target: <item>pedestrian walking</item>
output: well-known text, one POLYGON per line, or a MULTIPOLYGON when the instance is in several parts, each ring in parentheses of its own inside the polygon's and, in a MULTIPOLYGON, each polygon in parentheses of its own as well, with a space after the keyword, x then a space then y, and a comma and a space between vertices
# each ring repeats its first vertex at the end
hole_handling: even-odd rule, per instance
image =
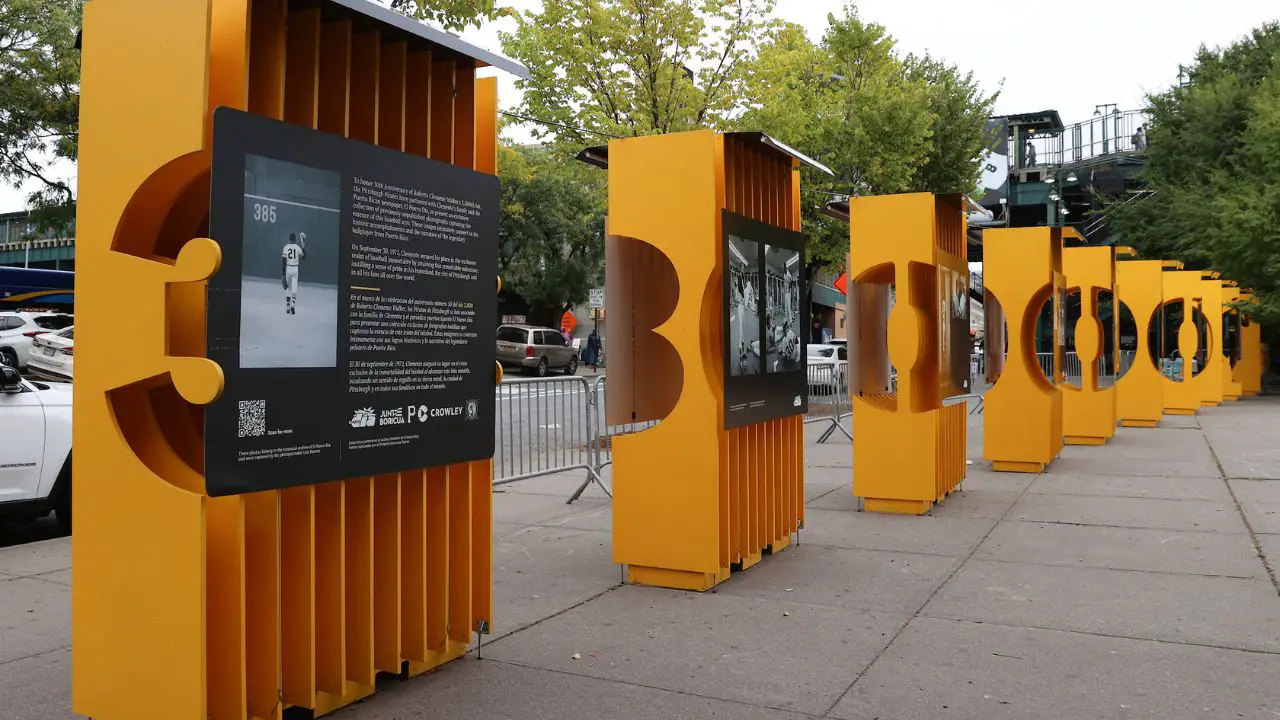
POLYGON ((587 339, 586 354, 586 363, 593 371, 598 370, 602 347, 601 339, 596 329, 593 329, 587 339))

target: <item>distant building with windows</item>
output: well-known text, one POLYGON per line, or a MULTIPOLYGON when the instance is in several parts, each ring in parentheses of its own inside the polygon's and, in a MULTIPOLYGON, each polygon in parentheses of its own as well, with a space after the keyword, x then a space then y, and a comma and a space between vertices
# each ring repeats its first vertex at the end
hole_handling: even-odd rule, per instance
POLYGON ((74 225, 67 233, 37 233, 27 211, 0 213, 0 266, 75 271, 75 252, 74 225))

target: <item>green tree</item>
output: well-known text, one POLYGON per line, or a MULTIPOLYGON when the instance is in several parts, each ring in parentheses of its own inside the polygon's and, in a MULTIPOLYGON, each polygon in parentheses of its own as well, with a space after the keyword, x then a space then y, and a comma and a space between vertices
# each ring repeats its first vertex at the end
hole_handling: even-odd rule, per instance
POLYGON ((33 218, 41 229, 63 229, 70 225, 74 217, 74 192, 69 183, 55 179, 48 168, 57 160, 75 161, 78 155, 79 53, 74 47, 82 12, 81 0, 4 0, 0 5, 0 179, 18 187, 30 181, 37 181, 41 186, 29 199, 33 209, 33 218))
POLYGON ((518 32, 502 34, 504 50, 529 68, 531 78, 518 84, 524 92, 520 112, 535 119, 534 136, 577 146, 599 142, 601 136, 635 136, 721 126, 738 109, 759 36, 773 23, 767 18, 776 0, 565 0, 544 3, 541 9, 520 14, 518 32))
POLYGON ((883 26, 861 20, 853 4, 845 5, 842 15, 828 15, 829 27, 820 43, 811 43, 798 25, 775 27, 762 48, 746 88, 750 101, 737 123, 740 128, 763 130, 830 166, 835 176, 806 170, 803 181, 804 228, 810 239, 811 270, 843 264, 848 245, 848 225, 823 215, 818 209, 836 197, 922 191, 941 193, 974 191, 979 176, 984 127, 996 97, 983 94, 972 75, 928 56, 899 58, 895 42, 883 26))
POLYGON ((1150 193, 1138 200, 1117 201, 1106 211, 1119 242, 1134 246, 1146 257, 1181 259, 1191 268, 1212 268, 1256 292, 1260 304, 1245 309, 1263 321, 1272 339, 1280 328, 1280 181, 1280 70, 1280 25, 1271 22, 1226 48, 1200 48, 1191 72, 1191 84, 1149 96, 1148 164, 1143 174, 1150 193))
POLYGON ((391 0, 390 8, 420 20, 430 21, 449 30, 462 30, 469 26, 479 27, 485 22, 510 14, 510 9, 498 7, 494 0, 391 0))
POLYGON ((578 162, 552 148, 512 146, 500 147, 499 168, 502 190, 499 254, 505 304, 526 307, 536 321, 552 325, 571 306, 587 301, 589 289, 603 284, 604 258, 605 174, 578 162))

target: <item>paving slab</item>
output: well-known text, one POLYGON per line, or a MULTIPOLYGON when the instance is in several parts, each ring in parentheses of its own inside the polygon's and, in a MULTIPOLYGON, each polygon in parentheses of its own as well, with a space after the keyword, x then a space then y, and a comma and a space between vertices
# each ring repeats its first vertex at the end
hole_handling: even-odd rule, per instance
POLYGON ((1258 539, 1261 550, 1271 569, 1275 572, 1280 573, 1280 535, 1259 535, 1258 539))
POLYGON ((70 586, 72 581, 72 570, 70 569, 56 571, 48 573, 43 573, 38 575, 28 576, 36 579, 70 586))
POLYGON ((1205 436, 1209 441, 1222 466, 1222 470, 1228 477, 1239 478, 1258 478, 1280 480, 1280 447, 1275 438, 1276 431, 1273 426, 1261 431, 1246 432, 1240 428, 1205 431, 1205 436))
POLYGON ((984 462, 977 462, 967 467, 966 477, 961 487, 965 491, 981 490, 1010 491, 1021 491, 1029 486, 1036 480, 1037 476, 1031 473, 1018 473, 996 472, 990 469, 990 463, 984 462))
POLYGON ((332 715, 335 720, 358 717, 364 720, 407 720, 411 719, 452 720, 502 719, 519 720, 565 720, 569 718, 606 718, 619 720, 743 718, 747 720, 802 720, 803 715, 646 687, 635 684, 597 679, 569 672, 542 670, 487 659, 464 658, 422 678, 383 686, 372 700, 332 715))
POLYGON ((1265 570, 1257 555, 1252 539, 1247 534, 1231 534, 1085 526, 1028 522, 1001 522, 978 549, 974 558, 1023 563, 1241 577, 1266 578, 1265 570))
POLYGON ((949 557, 874 550, 847 549, 812 545, 806 543, 761 562, 746 572, 738 573, 717 588, 719 594, 765 599, 785 603, 800 603, 839 608, 878 611, 906 615, 919 609, 953 569, 958 560, 949 557))
POLYGON ((1081 445, 1066 445, 1061 452, 1061 458, 1075 458, 1185 460, 1212 460, 1212 453, 1198 431, 1136 428, 1132 429, 1123 429, 1107 443, 1101 446, 1081 445))
POLYGON ((37 655, 0 663, 0 716, 17 720, 71 720, 77 717, 71 711, 71 685, 70 680, 72 656, 70 648, 64 648, 37 655))
MULTIPOLYGON (((1203 458, 1191 459, 1149 458, 1127 457, 1117 454, 1109 457, 1087 456, 1063 456, 1054 461, 1048 472, 1092 475, 1097 476, 1116 475, 1129 476, 1221 478, 1220 473, 1216 464, 1207 453, 1203 458)), ((1187 434, 1188 439, 1202 442, 1198 434, 1187 434)))
POLYGON ((1173 478, 1142 476, 1124 476, 1116 475, 1096 476, 1059 472, 1057 468, 1051 467, 1050 471, 1041 476, 1029 489, 1030 494, 1063 495, 1079 495, 1103 497, 1127 497, 1160 498, 1180 500, 1207 500, 1225 502, 1231 502, 1230 494, 1220 478, 1173 478))
MULTIPOLYGON (((504 493, 549 495, 567 501, 586 479, 586 473, 583 469, 566 472, 518 481, 498 486, 495 491, 504 493)), ((597 483, 593 483, 583 493, 582 498, 599 500, 608 499, 597 483)), ((608 474, 606 469, 606 482, 608 482, 608 474)))
POLYGON ((805 502, 810 503, 826 495, 836 492, 840 492, 851 493, 851 482, 846 481, 842 483, 827 483, 805 482, 805 502))
MULTIPOLYGON (((837 432, 828 443, 816 444, 815 439, 806 439, 805 462, 807 468, 826 467, 851 469, 853 453, 851 443, 841 434, 837 432)), ((807 433, 812 431, 807 429, 807 433)))
POLYGON ((1176 500, 1152 498, 1098 497, 1071 495, 1048 495, 1028 493, 1021 498, 1008 514, 1010 520, 1067 523, 1194 532, 1248 533, 1234 503, 1194 500, 1176 500))
POLYGON ((1201 427, 1200 422, 1199 415, 1185 416, 1187 415, 1163 415, 1160 421, 1159 427, 1154 429, 1197 429, 1201 427))
POLYGON ((977 490, 966 487, 963 491, 952 493, 930 510, 930 514, 936 517, 976 518, 999 518, 1005 515, 1014 504, 1022 491, 1018 490, 977 490))
POLYGON ((70 612, 71 592, 68 586, 25 577, 4 581, 0 586, 0 645, 0 664, 6 662, 71 646, 70 612))
POLYGON ((1147 718, 1166 720, 1219 720, 1223 719, 1274 720, 1277 708, 1275 688, 1280 679, 1280 658, 1266 654, 1071 633, 918 617, 906 629, 828 717, 861 720, 872 718, 887 720, 947 718, 951 720, 1099 720, 1147 718))
POLYGON ((1254 532, 1261 534, 1280 534, 1280 481, 1262 480, 1238 480, 1232 479, 1229 483, 1238 500, 1246 518, 1254 532))
POLYGON ((545 522, 581 512, 585 509, 609 506, 610 501, 602 498, 580 499, 571 505, 566 503, 568 496, 516 493, 510 493, 495 488, 493 510, 495 522, 529 525, 545 522))
POLYGON ((1280 653, 1280 607, 1274 585, 1264 580, 1067 567, 970 560, 925 608, 924 615, 1026 627, 1034 627, 1280 653))
POLYGON ((815 545, 844 548, 897 551, 963 557, 971 552, 994 525, 994 518, 941 517, 927 514, 923 516, 903 516, 878 513, 850 512, 811 507, 806 510, 806 526, 801 534, 802 546, 815 545))
POLYGON ((8 547, 0 548, 0 573, 15 576, 35 575, 71 568, 71 537, 64 537, 8 547))
POLYGON ((487 646, 486 656, 523 665, 614 680, 809 714, 824 713, 891 639, 905 619, 901 614, 876 613, 739 597, 713 592, 698 594, 628 586, 612 591, 589 603, 487 646))
POLYGON ((536 527, 516 528, 501 525, 494 541, 494 637, 500 637, 579 604, 621 583, 621 569, 612 563, 610 535, 603 533, 577 530, 536 527))

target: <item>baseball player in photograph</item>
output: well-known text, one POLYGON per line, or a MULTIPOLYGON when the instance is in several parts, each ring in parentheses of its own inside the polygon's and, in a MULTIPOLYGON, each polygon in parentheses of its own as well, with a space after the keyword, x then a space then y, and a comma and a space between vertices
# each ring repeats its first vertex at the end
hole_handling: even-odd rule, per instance
POLYGON ((282 285, 286 295, 286 314, 296 314, 299 271, 300 264, 305 255, 305 233, 290 233, 289 238, 282 251, 282 285))

